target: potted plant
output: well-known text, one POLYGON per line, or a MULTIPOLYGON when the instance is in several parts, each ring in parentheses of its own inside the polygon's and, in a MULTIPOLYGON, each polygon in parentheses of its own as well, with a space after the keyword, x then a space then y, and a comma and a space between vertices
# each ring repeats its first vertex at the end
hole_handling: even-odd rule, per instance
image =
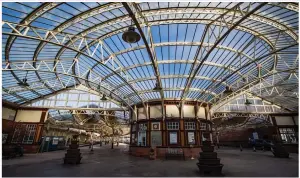
POLYGON ((152 148, 151 147, 149 154, 149 159, 151 160, 155 160, 155 150, 152 148))

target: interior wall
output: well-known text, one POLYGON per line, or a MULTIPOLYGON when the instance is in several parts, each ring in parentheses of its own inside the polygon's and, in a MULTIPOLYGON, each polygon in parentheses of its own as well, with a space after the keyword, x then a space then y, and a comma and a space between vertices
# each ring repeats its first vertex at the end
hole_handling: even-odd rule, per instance
POLYGON ((205 110, 205 108, 203 107, 199 107, 197 115, 200 119, 201 118, 206 119, 205 110))
POLYGON ((161 118, 162 116, 162 106, 160 105, 156 105, 154 106, 150 106, 150 118, 161 118))
POLYGON ((183 108, 183 117, 193 117, 194 119, 195 115, 195 109, 193 108, 196 108, 192 105, 184 105, 183 108))
MULTIPOLYGON (((221 145, 234 146, 239 146, 239 144, 242 144, 244 148, 245 147, 249 147, 248 143, 249 141, 249 137, 253 138, 252 134, 257 131, 259 139, 264 139, 264 137, 268 137, 268 139, 272 139, 272 135, 276 134, 276 128, 272 126, 268 127, 257 128, 255 129, 250 126, 246 126, 242 128, 238 127, 236 127, 218 130, 219 132, 219 142, 221 145)), ((216 132, 213 132, 213 137, 215 143, 216 141, 216 132)))
POLYGON ((40 122, 42 113, 42 111, 28 110, 18 110, 17 115, 15 121, 16 122, 40 122))
POLYGON ((166 111, 167 117, 180 117, 179 112, 179 108, 175 105, 166 105, 166 111))
POLYGON ((17 111, 15 110, 3 107, 2 108, 2 119, 10 120, 13 121, 15 117, 17 111))
POLYGON ((146 113, 144 108, 138 108, 138 119, 147 119, 147 117, 145 113, 146 113))
POLYGON ((294 125, 294 124, 293 120, 291 116, 275 116, 276 121, 277 125, 294 125))

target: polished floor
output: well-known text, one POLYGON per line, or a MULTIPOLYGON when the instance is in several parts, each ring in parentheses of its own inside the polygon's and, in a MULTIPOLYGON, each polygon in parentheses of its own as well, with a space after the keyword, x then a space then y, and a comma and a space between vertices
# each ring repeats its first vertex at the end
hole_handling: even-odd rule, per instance
MULTIPOLYGON (((81 164, 77 165, 64 165, 62 159, 66 151, 60 151, 45 153, 35 154, 9 160, 2 160, 2 175, 6 177, 16 176, 17 177, 122 177, 140 177, 145 176, 153 177, 157 176, 162 177, 168 176, 175 177, 199 177, 198 169, 196 165, 197 159, 184 161, 168 160, 150 160, 143 158, 130 156, 126 153, 128 149, 127 145, 121 145, 112 151, 107 144, 101 147, 97 144, 92 155, 87 147, 80 148, 83 156, 81 164)), ((263 151, 253 152, 250 150, 245 150, 241 153, 238 149, 232 148, 222 148, 217 151, 222 164, 224 164, 223 171, 226 177, 298 177, 298 154, 291 154, 290 159, 284 159, 276 158, 269 152, 261 152, 263 151)))

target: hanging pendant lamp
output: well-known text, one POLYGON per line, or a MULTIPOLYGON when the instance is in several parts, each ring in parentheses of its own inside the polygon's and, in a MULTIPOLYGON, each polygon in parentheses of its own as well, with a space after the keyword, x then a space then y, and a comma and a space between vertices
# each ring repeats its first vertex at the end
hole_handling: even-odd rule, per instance
POLYGON ((154 88, 152 89, 155 91, 159 91, 163 89, 158 85, 160 84, 156 83, 154 88))
POLYGON ((106 101, 107 99, 105 94, 104 93, 101 99, 102 101, 106 101))
POLYGON ((135 43, 139 41, 141 37, 139 33, 135 32, 135 28, 133 27, 129 27, 127 31, 123 33, 122 38, 125 42, 130 43, 135 43))
POLYGON ((19 82, 18 85, 28 87, 29 85, 27 82, 27 77, 28 71, 27 71, 24 79, 22 79, 22 82, 19 82))
POLYGON ((247 105, 247 106, 252 104, 248 99, 247 97, 246 100, 244 104, 247 105))
POLYGON ((228 95, 232 93, 233 92, 228 85, 227 87, 226 85, 226 88, 224 92, 223 93, 228 95))

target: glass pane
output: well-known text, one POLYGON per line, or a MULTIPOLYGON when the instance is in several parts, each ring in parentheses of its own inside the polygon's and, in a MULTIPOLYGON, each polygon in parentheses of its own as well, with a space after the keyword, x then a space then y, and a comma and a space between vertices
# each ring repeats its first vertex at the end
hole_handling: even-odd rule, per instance
POLYGON ((177 144, 178 143, 177 138, 177 132, 170 132, 169 134, 169 138, 170 144, 177 144))
POLYGON ((162 144, 162 138, 161 131, 152 131, 151 134, 151 146, 161 146, 162 144))
POLYGON ((193 132, 188 132, 188 143, 191 144, 195 144, 195 133, 193 132))

